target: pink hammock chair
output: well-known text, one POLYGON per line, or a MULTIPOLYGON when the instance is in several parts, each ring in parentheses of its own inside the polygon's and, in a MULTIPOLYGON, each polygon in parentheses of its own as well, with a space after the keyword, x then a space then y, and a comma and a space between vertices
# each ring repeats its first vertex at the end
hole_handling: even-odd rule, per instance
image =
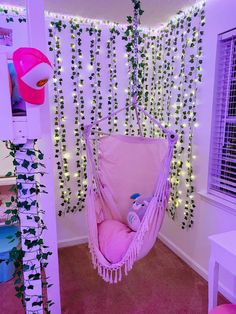
POLYGON ((105 135, 97 139, 98 156, 95 161, 93 153, 93 142, 90 135, 93 128, 101 122, 116 115, 127 108, 126 106, 103 118, 85 127, 84 134, 88 165, 87 169, 88 179, 88 186, 86 202, 89 232, 89 245, 94 267, 98 269, 98 273, 106 282, 116 283, 122 279, 123 273, 127 274, 132 268, 135 261, 145 256, 151 249, 155 242, 164 217, 165 210, 169 199, 170 186, 168 178, 173 149, 178 137, 172 132, 165 128, 138 104, 138 88, 139 84, 138 71, 138 49, 139 33, 138 29, 139 15, 141 11, 140 0, 132 0, 134 7, 133 27, 134 31, 134 54, 133 59, 136 66, 133 65, 132 104, 127 107, 134 106, 141 136, 105 135), (146 210, 137 231, 132 231, 127 225, 127 216, 132 203, 130 196, 137 192, 149 199, 146 210), (145 115, 164 132, 167 137, 158 139, 143 137, 139 115, 140 111, 145 115))
POLYGON ((144 112, 156 125, 160 127, 167 138, 149 138, 141 136, 111 135, 102 136, 97 138, 98 155, 95 162, 93 151, 93 141, 91 137, 91 132, 94 126, 125 109, 125 107, 104 118, 85 127, 84 134, 88 164, 87 172, 88 176, 88 188, 86 202, 89 233, 89 246, 94 267, 98 269, 98 273, 106 282, 116 283, 122 279, 123 273, 127 274, 132 268, 135 261, 145 256, 151 249, 155 242, 162 223, 169 196, 170 186, 168 179, 171 160, 174 146, 177 140, 177 136, 165 128, 140 106, 135 104, 136 114, 139 123, 138 111, 144 112), (151 199, 145 213, 137 232, 133 231, 127 226, 127 215, 132 204, 130 197, 135 191, 151 199))

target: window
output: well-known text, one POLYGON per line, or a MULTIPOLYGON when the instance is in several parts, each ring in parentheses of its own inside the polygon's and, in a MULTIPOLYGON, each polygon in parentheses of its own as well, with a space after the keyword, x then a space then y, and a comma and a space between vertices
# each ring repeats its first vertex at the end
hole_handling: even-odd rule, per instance
POLYGON ((232 31, 219 35, 218 46, 217 66, 216 73, 215 95, 214 99, 213 116, 212 137, 210 163, 209 182, 209 192, 232 202, 236 203, 236 30, 232 30, 232 31))

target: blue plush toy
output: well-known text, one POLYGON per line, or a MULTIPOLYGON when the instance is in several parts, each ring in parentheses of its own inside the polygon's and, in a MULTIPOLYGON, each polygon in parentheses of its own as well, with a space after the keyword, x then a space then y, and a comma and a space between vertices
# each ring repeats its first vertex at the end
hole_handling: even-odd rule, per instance
POLYGON ((145 213, 151 199, 152 198, 149 198, 141 196, 141 194, 137 193, 136 193, 130 196, 130 198, 133 200, 133 204, 132 207, 131 207, 127 217, 129 227, 134 231, 137 231, 140 225, 145 213))

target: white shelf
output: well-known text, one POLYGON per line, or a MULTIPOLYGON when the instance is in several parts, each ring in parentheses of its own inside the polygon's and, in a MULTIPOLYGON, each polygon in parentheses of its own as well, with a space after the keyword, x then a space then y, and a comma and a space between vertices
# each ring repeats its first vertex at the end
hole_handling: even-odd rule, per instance
POLYGON ((16 177, 0 177, 0 186, 5 186, 12 185, 16 184, 16 177))
POLYGON ((3 227, 9 227, 18 225, 17 221, 16 223, 9 224, 11 225, 6 225, 5 222, 0 222, 0 228, 3 227))

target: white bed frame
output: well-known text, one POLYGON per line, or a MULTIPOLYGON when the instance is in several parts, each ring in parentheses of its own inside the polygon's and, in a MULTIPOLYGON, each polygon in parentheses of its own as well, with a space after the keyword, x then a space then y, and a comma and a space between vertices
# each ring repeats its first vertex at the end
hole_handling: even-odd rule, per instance
MULTIPOLYGON (((43 194, 40 198, 40 206, 45 212, 43 219, 47 228, 44 234, 44 242, 49 248, 52 254, 49 258, 46 270, 46 275, 49 279, 50 284, 54 284, 47 290, 48 299, 52 300, 55 304, 50 309, 52 314, 61 314, 59 278, 58 255, 56 224, 55 195, 55 188, 53 172, 53 153, 52 149, 53 145, 51 136, 50 115, 48 96, 48 92, 46 92, 45 103, 41 106, 36 106, 27 104, 27 108, 26 117, 12 117, 8 73, 7 60, 12 53, 8 48, 0 51, 0 88, 1 92, 0 119, 0 140, 10 140, 17 144, 24 144, 29 147, 32 147, 34 139, 38 139, 39 148, 43 151, 45 157, 44 162, 47 174, 41 178, 41 183, 45 185, 48 194, 43 194)), ((28 46, 39 49, 46 54, 45 18, 44 13, 44 0, 39 0, 35 1, 29 0, 25 0, 27 12, 28 46)), ((43 313, 43 307, 32 307, 32 300, 26 302, 26 313, 43 313)), ((34 289, 25 293, 32 295, 41 295, 41 281, 35 281, 34 289)), ((30 272, 25 272, 24 275, 25 283, 30 272)), ((24 224, 25 215, 21 215, 21 224, 24 224)), ((32 253, 26 254, 25 259, 32 257, 32 253)))

